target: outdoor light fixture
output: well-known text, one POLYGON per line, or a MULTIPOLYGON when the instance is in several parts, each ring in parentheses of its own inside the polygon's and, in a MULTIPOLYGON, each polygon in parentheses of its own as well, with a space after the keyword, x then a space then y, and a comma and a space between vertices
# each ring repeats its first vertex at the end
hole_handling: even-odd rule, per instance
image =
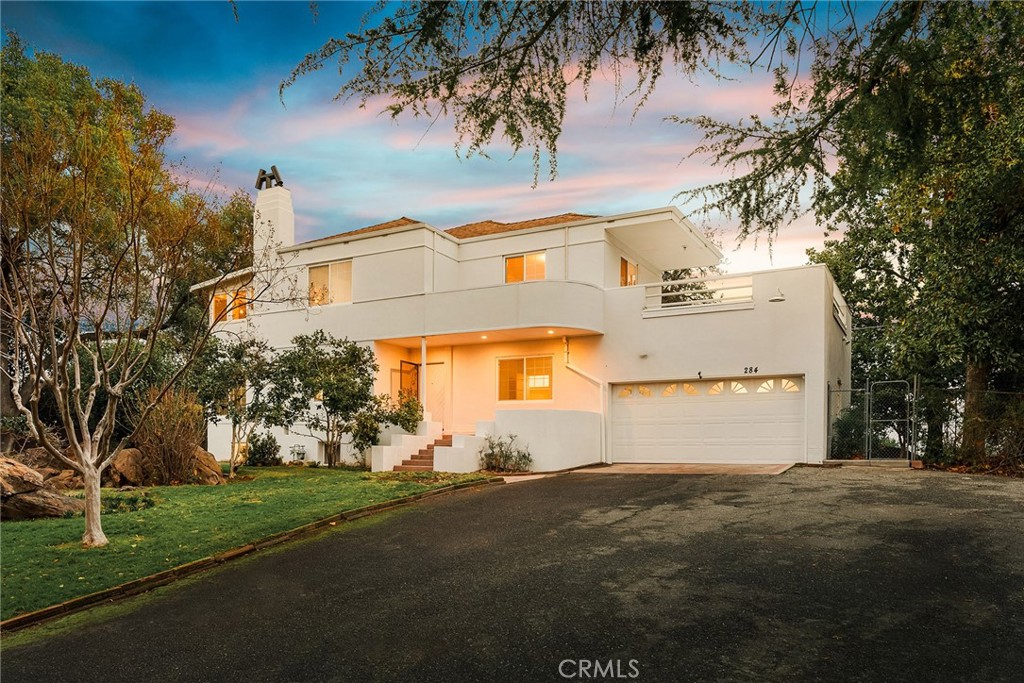
POLYGON ((480 339, 485 340, 489 337, 486 335, 481 335, 480 339))
POLYGON ((547 334, 552 335, 554 334, 554 330, 549 330, 548 329, 547 334))
POLYGON ((782 288, 777 288, 777 295, 770 297, 767 301, 774 303, 781 302, 785 302, 786 298, 784 294, 781 289, 782 288))

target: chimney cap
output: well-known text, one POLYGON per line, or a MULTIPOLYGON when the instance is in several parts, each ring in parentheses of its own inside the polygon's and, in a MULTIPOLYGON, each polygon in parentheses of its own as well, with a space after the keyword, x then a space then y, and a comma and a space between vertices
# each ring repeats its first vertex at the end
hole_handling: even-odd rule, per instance
POLYGON ((264 168, 260 168, 256 181, 255 186, 257 190, 263 190, 264 186, 268 189, 277 186, 284 186, 283 180, 275 165, 271 165, 271 170, 269 174, 264 168))

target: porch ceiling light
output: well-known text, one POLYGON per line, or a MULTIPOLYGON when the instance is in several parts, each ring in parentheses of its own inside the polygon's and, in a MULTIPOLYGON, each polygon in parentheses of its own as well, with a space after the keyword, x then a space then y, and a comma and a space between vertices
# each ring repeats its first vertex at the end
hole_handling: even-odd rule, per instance
POLYGON ((547 330, 547 334, 552 335, 555 333, 554 330, 547 330))
POLYGON ((481 335, 480 338, 483 340, 485 340, 489 337, 486 335, 481 335))

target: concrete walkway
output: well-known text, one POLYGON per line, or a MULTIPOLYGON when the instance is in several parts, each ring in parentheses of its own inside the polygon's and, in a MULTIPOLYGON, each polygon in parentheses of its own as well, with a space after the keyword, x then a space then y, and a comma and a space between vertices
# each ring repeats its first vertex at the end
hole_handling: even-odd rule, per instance
POLYGON ((170 590, 107 622, 81 625, 65 634, 3 651, 0 669, 4 681, 245 681, 557 681, 594 679, 594 661, 639 681, 1017 682, 1024 664, 1024 481, 928 472, 863 468, 795 468, 779 476, 647 476, 575 473, 424 501, 364 527, 336 532, 274 552, 264 553, 170 590))

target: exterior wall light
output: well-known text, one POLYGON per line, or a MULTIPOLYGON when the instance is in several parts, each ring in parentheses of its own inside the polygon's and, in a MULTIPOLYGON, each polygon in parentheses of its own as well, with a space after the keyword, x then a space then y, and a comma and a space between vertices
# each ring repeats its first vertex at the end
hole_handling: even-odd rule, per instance
POLYGON ((782 291, 781 288, 777 288, 777 294, 769 298, 768 301, 773 303, 782 302, 786 301, 786 297, 782 291))

